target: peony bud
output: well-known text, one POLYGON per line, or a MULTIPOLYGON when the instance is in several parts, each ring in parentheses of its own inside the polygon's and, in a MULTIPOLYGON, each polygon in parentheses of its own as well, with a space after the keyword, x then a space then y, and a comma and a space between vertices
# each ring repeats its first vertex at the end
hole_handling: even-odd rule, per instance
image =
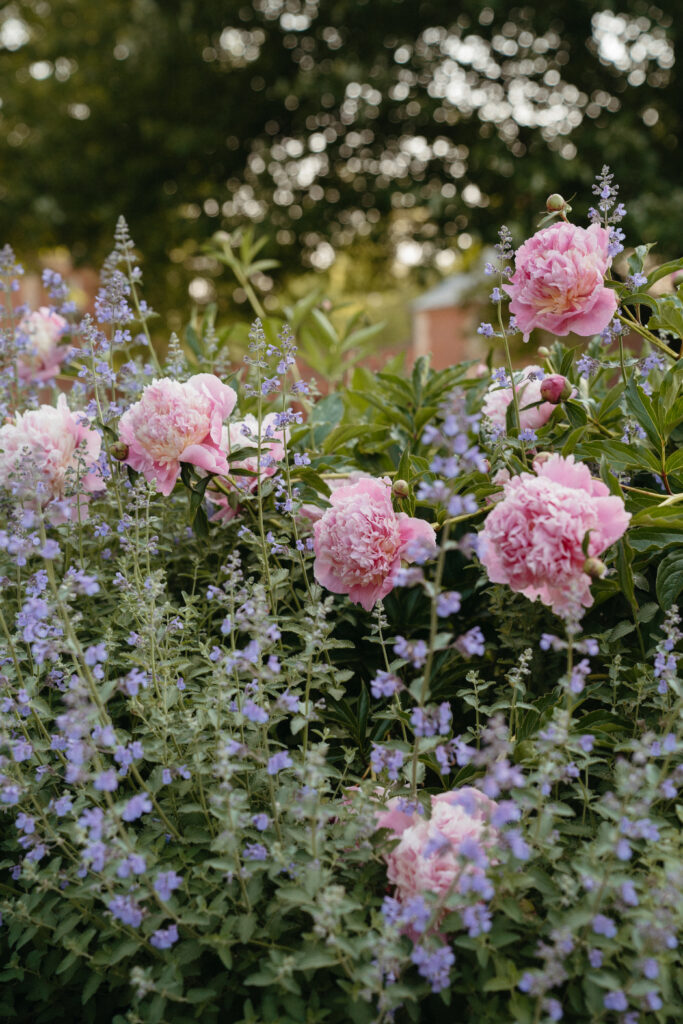
POLYGON ((544 358, 548 357, 550 354, 550 350, 545 346, 540 346, 537 350, 539 355, 544 358))
POLYGON ((557 374, 546 376, 541 383, 540 390, 541 396, 543 400, 551 404, 556 405, 562 401, 570 397, 572 390, 571 384, 563 375, 557 374))
POLYGON ((118 461, 124 461, 128 456, 129 450, 129 446, 122 441, 116 441, 111 446, 110 450, 112 457, 118 461))
POLYGON ((595 557, 590 557, 585 560, 583 567, 583 571, 589 575, 593 579, 600 579, 605 575, 607 567, 605 565, 601 560, 595 557))
POLYGON ((395 497, 402 498, 407 498, 410 492, 409 484, 404 479, 398 479, 393 482, 392 492, 395 497))
POLYGON ((555 193, 548 196, 546 203, 546 208, 549 213, 560 213, 567 210, 568 206, 566 200, 559 194, 555 193))

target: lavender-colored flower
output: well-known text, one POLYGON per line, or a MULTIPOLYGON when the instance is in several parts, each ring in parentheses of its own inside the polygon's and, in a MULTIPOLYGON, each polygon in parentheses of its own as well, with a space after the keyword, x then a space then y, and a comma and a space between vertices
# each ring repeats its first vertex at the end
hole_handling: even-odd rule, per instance
POLYGON ((559 1001, 553 998, 548 998, 543 1000, 542 1006, 551 1021, 560 1021, 563 1017, 563 1010, 559 1001))
POLYGON ((170 899, 172 892, 180 887, 184 878, 172 870, 168 871, 158 873, 154 883, 154 888, 162 900, 167 901, 170 899))
POLYGON ((424 640, 410 641, 401 636, 397 636, 393 649, 395 654, 399 657, 410 661, 414 668, 420 668, 424 666, 427 656, 427 646, 424 640))
POLYGON ((286 751, 281 751, 270 757, 267 764, 267 773, 272 776, 277 774, 280 771, 287 768, 292 767, 293 763, 291 758, 286 751))
POLYGON ((94 781, 94 788, 99 791, 104 792, 114 792, 118 786, 118 782, 117 773, 112 769, 107 769, 96 777, 94 781))
POLYGON ((131 853, 120 863, 117 869, 117 876, 120 878, 125 878, 132 874, 135 875, 140 875, 144 873, 146 869, 146 861, 144 856, 135 853, 131 853))
POLYGON ((137 794, 130 799, 125 806, 121 814, 123 820, 129 822, 136 820, 145 813, 149 813, 152 809, 152 803, 147 793, 143 791, 141 794, 137 794))
POLYGON ((16 828, 26 835, 32 835, 35 831, 35 818, 24 813, 25 812, 20 812, 17 816, 15 823, 16 828))
POLYGON ((403 905, 398 901, 400 909, 400 915, 397 922, 404 927, 409 927, 418 934, 423 934, 426 930, 429 924, 431 917, 431 909, 420 894, 408 899, 403 905))
POLYGON ((135 901, 132 897, 117 896, 110 900, 107 906, 113 917, 132 927, 138 927, 142 922, 144 911, 135 901))
POLYGON ((268 815, 262 812, 260 812, 252 816, 251 820, 254 827, 261 832, 266 831, 270 824, 270 819, 268 815))
POLYGON ((463 924, 468 930, 469 936, 474 938, 481 934, 489 932, 492 926, 492 918, 491 913, 484 903, 478 903, 462 909, 461 913, 463 924))
POLYGON ((596 969, 601 967, 603 962, 603 954, 601 950, 596 948, 593 948, 588 951, 588 959, 591 967, 596 968, 596 969))
POLYGON ((419 974, 430 982, 433 992, 437 993, 448 987, 450 970, 455 961, 455 956, 451 948, 447 945, 438 947, 431 951, 420 945, 414 947, 410 957, 418 969, 419 974))
POLYGON ((587 379, 596 374, 600 367, 600 364, 598 360, 585 354, 577 361, 577 370, 581 376, 587 379))
POLYGON ((632 882, 626 881, 620 886, 620 894, 623 901, 630 906, 638 906, 639 902, 638 895, 632 882))
POLYGON ((12 759, 16 762, 20 763, 30 759, 33 753, 33 747, 28 741, 22 739, 15 741, 11 748, 12 759))
POLYGON ((370 687, 373 698, 378 699, 385 697, 391 697, 402 688, 402 682, 397 676, 389 672, 383 670, 379 670, 371 682, 370 687))
POLYGON ((386 768, 389 779, 393 781, 398 780, 398 774, 404 762, 404 755, 402 751, 396 749, 392 750, 373 743, 371 754, 371 766, 373 771, 378 775, 386 768))
POLYGON ((529 859, 531 855, 531 851, 528 845, 522 836, 520 830, 512 829, 505 832, 505 838, 509 846, 514 857, 518 860, 525 861, 529 859))
POLYGON ((477 333, 486 337, 493 337, 495 333, 493 326, 487 322, 482 322, 478 328, 477 333))
POLYGON ((259 724, 264 724, 268 722, 269 717, 266 710, 258 706, 252 699, 247 699, 244 703, 242 710, 243 716, 250 721, 259 724))
POLYGON ((617 928, 612 918, 602 914, 598 914, 594 916, 592 923, 592 928, 595 934, 603 935, 609 938, 614 938, 617 933, 617 928))
POLYGON ((266 861, 268 854, 267 848, 260 843, 255 842, 253 843, 248 843, 243 850, 243 856, 245 860, 260 861, 266 861))
POLYGON ((642 974, 649 980, 653 980, 657 978, 659 974, 659 964, 654 958, 648 958, 642 962, 642 974))
POLYGON ((458 637, 454 643, 455 648, 466 658, 474 656, 483 656, 485 652, 484 637, 480 627, 476 626, 458 637))
POLYGON ((461 594, 455 591, 447 591, 438 595, 436 604, 437 616, 444 618, 457 613, 461 607, 461 594))
POLYGON ((63 817, 72 809, 73 805, 72 798, 68 795, 64 795, 53 802, 52 808, 57 817, 63 817))
POLYGON ((150 945, 158 949, 162 950, 170 948, 178 941, 178 932, 176 924, 173 923, 164 929, 157 929, 150 938, 150 945))
POLYGON ((608 993, 603 998, 603 1004, 606 1010, 625 1011, 628 1007, 628 1001, 626 996, 622 990, 618 989, 608 993))

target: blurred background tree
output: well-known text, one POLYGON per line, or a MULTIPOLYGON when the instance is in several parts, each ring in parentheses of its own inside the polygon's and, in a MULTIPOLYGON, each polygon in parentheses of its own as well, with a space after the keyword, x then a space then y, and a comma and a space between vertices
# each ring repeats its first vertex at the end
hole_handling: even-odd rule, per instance
POLYGON ((123 212, 145 257, 146 295, 160 306, 187 289, 199 303, 211 299, 220 265, 200 250, 213 231, 253 223, 270 238, 264 254, 282 262, 259 282, 266 301, 275 276, 329 268, 344 250, 345 285, 352 291, 378 287, 398 266, 424 284, 508 223, 519 240, 536 225, 540 197, 551 191, 580 194, 575 213, 584 216, 593 176, 605 162, 613 166, 629 209, 628 231, 632 239, 656 238, 664 255, 680 242, 680 225, 671 214, 683 201, 680 177, 681 85, 675 61, 682 20, 643 0, 564 0, 520 8, 494 0, 168 0, 14 0, 0 10, 0 237, 23 255, 60 243, 68 245, 76 262, 96 265, 108 250, 117 215, 123 212))

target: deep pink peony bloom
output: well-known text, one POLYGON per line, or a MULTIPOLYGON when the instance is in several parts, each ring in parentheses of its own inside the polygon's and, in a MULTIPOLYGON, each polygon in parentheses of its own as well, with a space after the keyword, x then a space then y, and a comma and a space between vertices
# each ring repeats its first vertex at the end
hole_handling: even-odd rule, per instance
POLYGON ((97 464, 101 443, 100 435, 88 426, 84 416, 69 409, 65 395, 60 394, 56 407, 46 405, 16 416, 14 421, 0 427, 0 485, 12 490, 27 507, 38 509, 54 499, 61 500, 67 498, 62 511, 51 516, 53 523, 64 522, 79 505, 81 518, 85 517, 90 494, 103 489, 105 485, 97 464), (68 494, 77 490, 77 497, 68 494))
POLYGON ((135 470, 143 473, 148 481, 156 480, 157 490, 165 496, 170 494, 180 474, 181 462, 189 463, 209 473, 224 474, 229 471, 222 445, 223 420, 232 412, 236 402, 236 394, 232 388, 222 383, 215 375, 205 373, 194 376, 183 383, 166 378, 154 381, 144 389, 141 399, 123 414, 119 426, 119 437, 129 447, 125 462, 135 470))
POLYGON ((361 604, 368 611, 393 589, 395 572, 400 568, 401 560, 415 561, 414 547, 421 547, 424 553, 432 554, 437 548, 433 528, 425 521, 394 512, 391 499, 391 481, 387 478, 362 478, 356 482, 336 489, 330 499, 332 505, 314 525, 314 541, 315 551, 314 574, 320 584, 334 593, 348 594, 351 601, 361 604))
POLYGON ((440 897, 456 889, 464 875, 481 874, 484 869, 469 859, 463 860, 459 853, 464 839, 475 839, 483 853, 495 843, 499 834, 490 824, 491 816, 498 805, 474 787, 463 787, 431 797, 431 817, 427 820, 415 814, 411 823, 406 823, 407 815, 394 812, 392 817, 384 816, 385 820, 380 820, 379 827, 392 827, 394 816, 396 820, 395 834, 400 836, 400 842, 386 855, 388 880, 396 887, 396 895, 403 903, 415 896, 431 892, 440 897))
POLYGON ((593 336, 603 330, 614 316, 618 305, 616 293, 604 285, 604 276, 612 261, 608 253, 609 231, 595 223, 587 229, 560 221, 537 232, 516 251, 515 272, 504 288, 511 297, 510 312, 514 315, 526 341, 534 328, 540 328, 560 336, 574 333, 583 337, 593 336))
MULTIPOLYGON (((258 420, 249 413, 243 420, 232 422, 222 430, 222 446, 231 469, 245 469, 256 475, 259 471, 259 461, 257 453, 258 420), (253 447, 255 454, 239 460, 233 461, 230 456, 231 451, 253 447), (243 433, 246 426, 248 433, 243 433)), ((262 418, 260 476, 262 480, 272 476, 276 473, 279 464, 285 456, 285 441, 288 437, 284 430, 275 428, 276 414, 271 413, 262 418)), ((217 508, 211 520, 228 521, 235 517, 237 510, 232 508, 225 493, 209 488, 211 501, 217 508)), ((255 492, 258 488, 258 476, 246 476, 236 475, 233 482, 226 479, 222 481, 224 486, 239 491, 255 492)))
MULTIPOLYGON (((541 385, 544 373, 541 367, 530 366, 525 368, 521 380, 515 385, 520 413, 520 429, 538 429, 548 421, 554 410, 555 406, 547 402, 537 405, 541 400, 541 385)), ((511 387, 501 387, 497 384, 492 384, 487 392, 482 408, 485 415, 490 418, 496 427, 505 430, 507 410, 513 399, 511 387)))
POLYGON ((30 381, 41 382, 54 378, 68 352, 68 347, 59 347, 59 342, 69 325, 65 319, 47 307, 40 308, 24 316, 19 323, 17 332, 25 339, 26 344, 18 359, 18 375, 21 380, 26 382, 30 381))
POLYGON ((575 462, 573 456, 564 457, 553 453, 543 462, 535 462, 537 474, 523 473, 514 477, 505 485, 503 499, 491 510, 479 538, 479 556, 492 582, 504 583, 532 600, 538 598, 560 616, 576 620, 593 601, 589 577, 583 570, 586 557, 582 549, 585 534, 589 531, 588 555, 595 558, 624 534, 630 518, 620 497, 610 495, 605 484, 592 477, 584 464, 575 462))

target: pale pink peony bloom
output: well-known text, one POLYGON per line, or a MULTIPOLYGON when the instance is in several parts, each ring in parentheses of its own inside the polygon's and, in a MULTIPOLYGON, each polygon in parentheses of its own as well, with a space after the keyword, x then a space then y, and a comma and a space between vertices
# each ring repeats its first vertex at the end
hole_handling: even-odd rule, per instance
POLYGON ((630 518, 620 497, 611 495, 605 484, 592 477, 584 464, 575 462, 573 456, 564 457, 553 453, 542 462, 534 462, 537 474, 523 473, 514 477, 505 485, 504 496, 489 513, 483 530, 479 535, 479 556, 492 582, 504 583, 532 600, 538 598, 560 616, 575 621, 593 602, 589 577, 582 569, 587 558, 581 546, 589 530, 588 556, 596 557, 624 534, 630 518))
POLYGON ((167 378, 155 380, 144 389, 141 399, 125 412, 119 423, 119 437, 128 447, 128 455, 124 461, 135 470, 143 473, 148 481, 156 480, 157 491, 166 496, 170 494, 180 474, 181 463, 188 463, 210 473, 223 475, 229 471, 222 445, 223 421, 231 414, 236 402, 236 394, 231 387, 222 383, 214 374, 201 373, 183 383, 167 378))
MULTIPOLYGON (((275 428, 276 414, 271 412, 262 419, 260 467, 257 451, 258 445, 258 419, 249 413, 243 420, 230 422, 229 426, 223 426, 222 439, 222 446, 231 470, 244 469, 255 474, 259 473, 262 480, 274 475, 286 452, 285 443, 289 435, 284 430, 275 428), (254 454, 235 461, 231 459, 230 452, 246 448, 254 449, 254 454)), ((211 520, 222 521, 229 521, 237 515, 237 509, 231 507, 227 495, 213 488, 209 488, 211 501, 217 508, 211 520)), ((258 476, 235 475, 233 480, 223 479, 222 484, 232 490, 254 493, 258 488, 258 476)))
POLYGON ((46 307, 40 308, 24 316, 19 323, 17 331, 25 340, 25 346, 18 358, 18 373, 19 379, 26 382, 30 381, 41 382, 54 378, 59 371, 59 367, 68 354, 68 347, 58 345, 61 338, 68 329, 68 323, 63 317, 46 307))
MULTIPOLYGON (((354 470, 343 476, 330 478, 326 478, 326 482, 329 488, 331 493, 333 493, 341 488, 357 482, 358 480, 371 478, 372 475, 359 470, 354 470)), ((298 514, 302 527, 310 526, 322 518, 327 509, 311 503, 304 503, 301 507, 298 514)))
POLYGON ((504 288, 511 297, 510 309, 527 342, 532 329, 539 328, 563 337, 571 333, 584 337, 592 336, 603 330, 614 316, 618 303, 615 291, 605 286, 604 277, 612 261, 608 253, 609 231, 595 223, 587 229, 569 223, 558 222, 537 232, 518 249, 515 256, 515 272, 504 288))
POLYGON ((420 554, 430 555, 437 549, 433 528, 425 521, 394 512, 391 499, 391 481, 387 478, 363 478, 354 483, 338 488, 331 496, 331 506, 314 525, 314 541, 315 551, 314 574, 320 584, 334 593, 348 594, 350 600, 369 611, 393 589, 395 575, 403 560, 414 561, 417 547, 422 549, 420 554))
POLYGON ((0 485, 11 490, 28 508, 39 509, 54 500, 62 502, 63 508, 51 516, 52 523, 64 522, 80 509, 80 517, 85 519, 90 494, 105 488, 97 462, 101 445, 100 435, 88 426, 84 416, 69 409, 65 395, 60 393, 56 407, 42 404, 38 409, 16 414, 15 420, 0 427, 0 485))
MULTIPOLYGON (((388 880, 396 887, 396 895, 403 903, 415 896, 430 893, 443 897, 452 892, 457 892, 462 879, 468 875, 483 873, 483 866, 461 855, 461 847, 465 839, 475 840, 483 854, 495 844, 499 833, 489 824, 497 804, 478 790, 471 787, 462 788, 431 797, 431 817, 427 820, 415 814, 410 824, 406 824, 404 814, 397 822, 398 828, 394 830, 401 840, 386 856, 388 880)), ((379 827, 392 827, 385 823, 379 827)))
MULTIPOLYGON (((515 382, 518 403, 520 411, 520 429, 530 429, 535 430, 541 427, 548 421, 554 410, 555 406, 547 402, 537 405, 541 400, 541 386, 544 375, 542 368, 537 366, 530 366, 525 368, 519 382, 515 382)), ((495 382, 489 388, 482 407, 484 413, 498 429, 505 430, 507 409, 513 400, 512 387, 501 387, 495 382)))

